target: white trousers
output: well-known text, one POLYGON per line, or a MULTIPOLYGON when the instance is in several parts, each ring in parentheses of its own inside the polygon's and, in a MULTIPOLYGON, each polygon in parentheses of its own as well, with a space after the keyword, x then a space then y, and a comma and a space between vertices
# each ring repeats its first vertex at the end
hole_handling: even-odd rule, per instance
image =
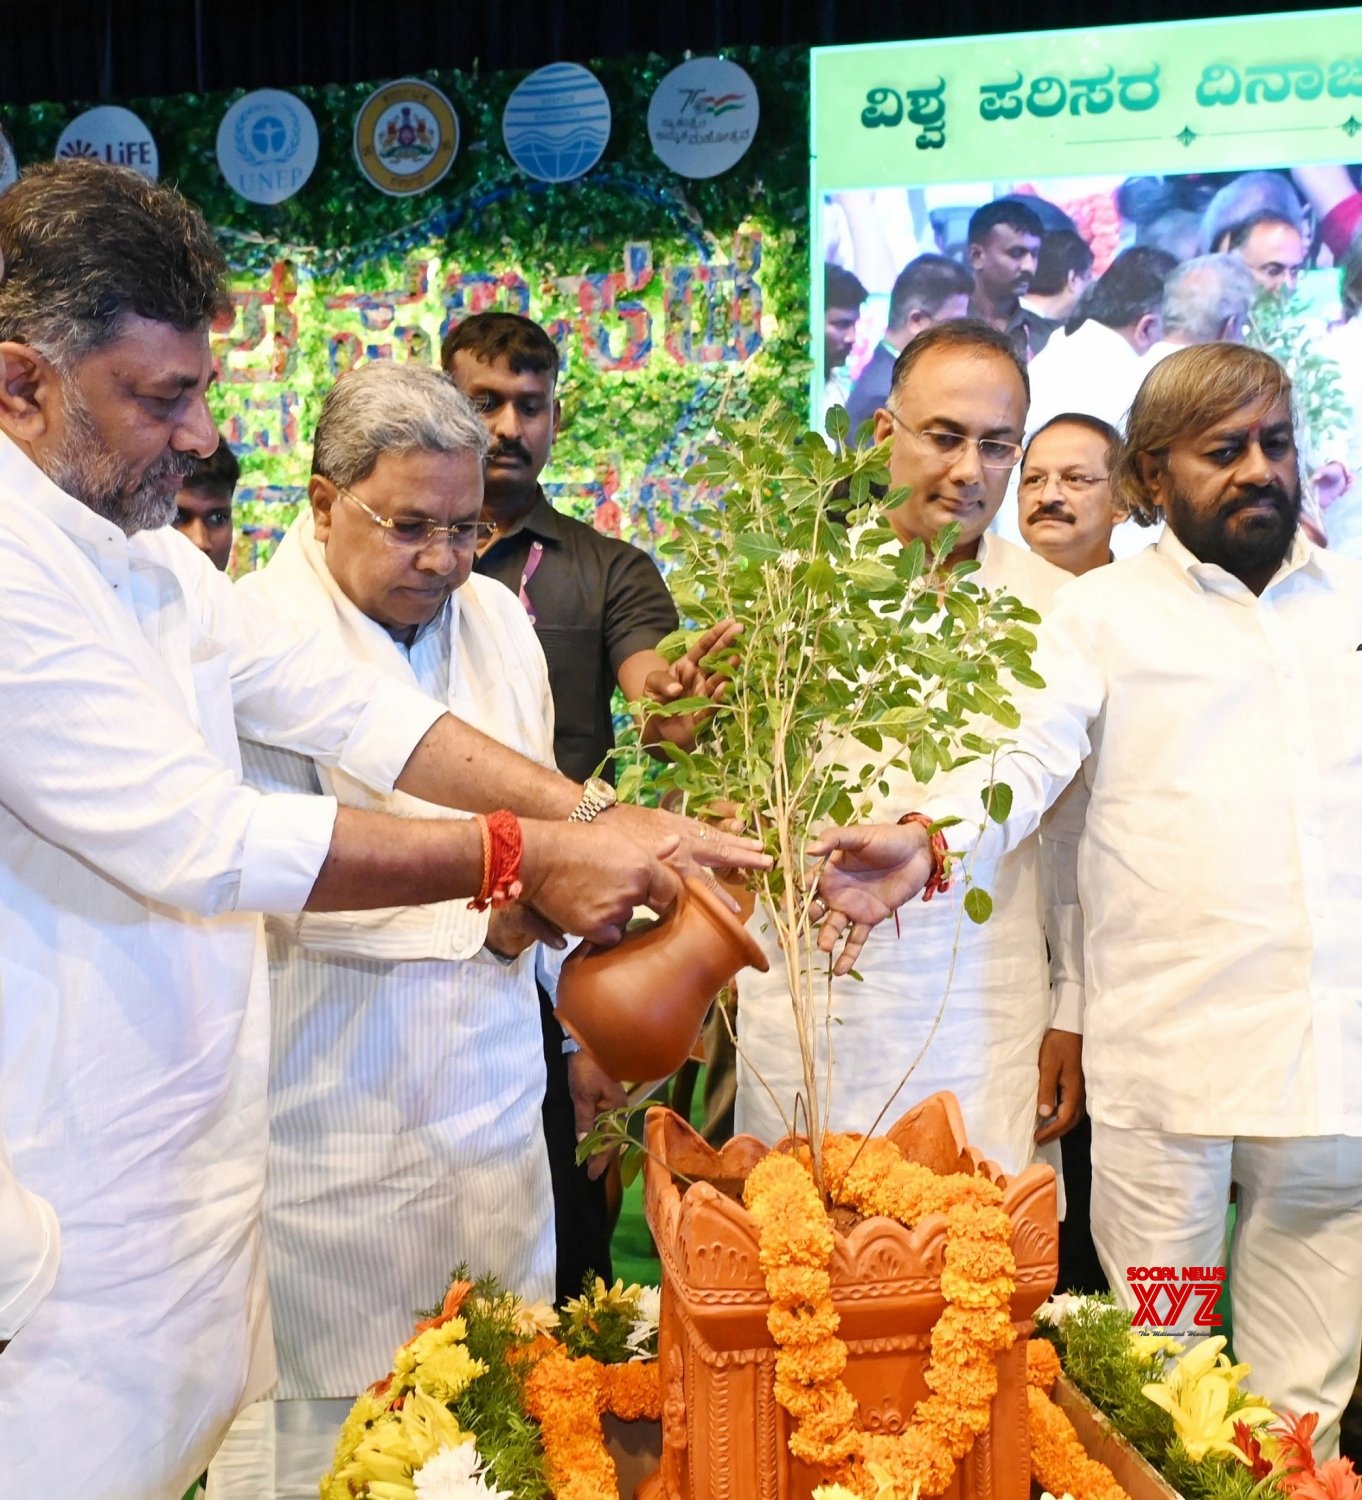
POLYGON ((350 1398, 337 1399, 260 1401, 249 1406, 238 1415, 209 1467, 206 1500, 317 1500, 320 1478, 330 1469, 341 1428, 354 1402, 350 1398))
POLYGON ((1135 1267, 1225 1266, 1228 1189, 1237 1183, 1237 1218, 1230 1253, 1235 1358, 1252 1366, 1247 1386, 1279 1409, 1320 1412, 1315 1447, 1320 1459, 1337 1455, 1340 1416, 1356 1384, 1362 1340, 1362 1137, 1217 1138, 1109 1126, 1092 1122, 1091 1232, 1105 1273, 1122 1305, 1137 1307, 1127 1273, 1135 1267))

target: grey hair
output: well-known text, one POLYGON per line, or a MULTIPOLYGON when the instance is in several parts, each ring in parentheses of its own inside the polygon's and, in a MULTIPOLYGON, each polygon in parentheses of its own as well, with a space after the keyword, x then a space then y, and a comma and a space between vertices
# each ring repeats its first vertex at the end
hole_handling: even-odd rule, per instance
POLYGON ((444 453, 473 453, 481 464, 490 441, 478 413, 448 375, 424 365, 375 361, 347 373, 334 384, 325 398, 315 431, 312 471, 340 487, 349 487, 369 476, 384 453, 404 453, 419 450, 444 453))
POLYGON ((81 357, 120 338, 131 315, 186 331, 205 328, 213 316, 231 309, 225 285, 226 261, 201 213, 172 187, 150 182, 135 171, 80 158, 33 165, 0 198, 0 340, 25 344, 39 351, 65 374, 81 357))
POLYGON ((1239 257, 1229 254, 1202 255, 1186 261, 1170 273, 1164 287, 1162 307, 1162 320, 1165 334, 1179 333, 1196 344, 1225 338, 1226 323, 1242 324, 1259 289, 1256 281, 1248 267, 1239 257))

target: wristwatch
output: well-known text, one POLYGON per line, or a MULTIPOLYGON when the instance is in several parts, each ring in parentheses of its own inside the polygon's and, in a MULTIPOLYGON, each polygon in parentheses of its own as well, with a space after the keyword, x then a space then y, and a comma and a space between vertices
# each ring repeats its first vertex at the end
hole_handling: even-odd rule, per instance
POLYGON ((584 793, 577 806, 568 817, 568 821, 588 823, 617 802, 617 795, 613 786, 600 777, 589 777, 584 784, 584 793))

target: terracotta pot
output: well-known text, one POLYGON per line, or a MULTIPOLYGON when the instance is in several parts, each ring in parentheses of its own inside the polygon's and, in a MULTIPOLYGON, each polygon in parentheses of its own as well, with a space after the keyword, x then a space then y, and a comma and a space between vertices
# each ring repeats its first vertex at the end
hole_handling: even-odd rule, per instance
POLYGON ((764 971, 770 966, 762 949, 740 920, 706 884, 694 878, 686 880, 675 903, 658 921, 628 934, 618 946, 603 950, 584 943, 563 965, 558 987, 556 1015, 565 1028, 615 1078, 633 1083, 666 1079, 690 1056, 713 998, 747 964, 764 971))
MULTIPOLYGON (((759 1261, 757 1227, 741 1204, 711 1184, 721 1181, 732 1191, 768 1149, 751 1136, 739 1136, 717 1152, 675 1115, 654 1109, 646 1125, 645 1207, 662 1262, 662 1294, 659 1354, 664 1385, 662 1463, 637 1494, 650 1500, 808 1500, 821 1476, 789 1454, 790 1420, 774 1398, 775 1347, 765 1323, 770 1306, 759 1261), (693 1183, 683 1194, 673 1172, 693 1183)), ((945 1217, 935 1214, 910 1231, 890 1219, 871 1217, 835 1239, 831 1287, 849 1357, 844 1377, 867 1429, 900 1433, 924 1394, 931 1331, 945 1305, 939 1289, 945 1246, 945 1217)), ((1038 1165, 1009 1180, 968 1146, 955 1096, 941 1092, 918 1105, 887 1131, 909 1157, 940 1171, 977 1171, 1000 1184, 1012 1223, 1017 1275, 1011 1310, 1019 1339, 999 1360, 999 1388, 992 1405, 991 1426, 961 1463, 945 1495, 951 1500, 1030 1500, 1025 1342, 1032 1313, 1053 1289, 1057 1275, 1057 1232, 1054 1173, 1038 1165)))

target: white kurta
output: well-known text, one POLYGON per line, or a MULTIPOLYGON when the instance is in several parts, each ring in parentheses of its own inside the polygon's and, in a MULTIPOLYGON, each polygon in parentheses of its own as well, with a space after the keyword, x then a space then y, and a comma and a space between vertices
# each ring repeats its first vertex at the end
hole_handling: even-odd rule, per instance
POLYGON ((240 784, 235 722, 389 787, 440 709, 426 698, 332 656, 259 610, 246 613, 228 584, 193 546, 170 530, 128 538, 52 485, 8 440, 0 439, 0 976, 6 1016, 0 1048, 0 1124, 20 1179, 53 1206, 62 1231, 61 1259, 53 1288, 0 1357, 0 1447, 7 1490, 54 1500, 176 1500, 202 1470, 237 1408, 267 1388, 273 1372, 258 1233, 265 1160, 268 1031, 260 909, 299 910, 329 847, 336 803, 323 797, 262 796, 240 784))
MULTIPOLYGON (((483 949, 488 919, 458 900, 420 908, 302 916, 268 923, 273 1010, 266 1244, 279 1367, 278 1398, 352 1397, 389 1368, 393 1349, 409 1335, 414 1312, 438 1302, 452 1268, 465 1261, 475 1275, 491 1273, 531 1300, 551 1299, 554 1282, 552 1192, 540 1114, 545 1080, 533 948, 505 965, 483 949)), ((553 761, 553 709, 543 651, 515 594, 474 574, 407 652, 352 604, 331 578, 305 512, 264 571, 242 580, 238 590, 297 614, 338 659, 365 662, 436 697, 462 720, 546 765, 553 761)), ((398 793, 380 799, 289 752, 243 743, 247 779, 264 790, 330 787, 345 801, 417 817, 458 816, 398 793)))
MULTIPOLYGON (((1362 564, 1314 549, 1298 535, 1285 562, 1259 598, 1219 567, 1199 562, 1166 530, 1157 547, 1067 586, 1042 630, 1036 665, 1047 689, 1018 693, 1017 752, 1001 772, 1016 794, 1006 830, 987 839, 1025 847, 1041 815, 1088 752, 1091 796, 1079 848, 1078 876, 1083 908, 1084 1062, 1091 1116, 1105 1125, 1204 1136, 1362 1135, 1362 975, 1357 934, 1362 897, 1362 564)), ((932 787, 925 811, 939 817, 969 807, 970 790, 948 776, 932 787)))
MULTIPOLYGON (((925 1043, 927 1049, 881 1125, 882 1129, 922 1096, 945 1088, 959 1097, 971 1142, 1010 1172, 1025 1166, 1035 1151, 1038 1050, 1052 1013, 1038 873, 1038 839, 1031 837, 999 859, 977 858, 972 877, 992 895, 995 909, 987 923, 977 926, 961 914, 962 882, 927 903, 915 902, 901 909, 898 934, 892 921, 875 929, 856 966, 862 978, 833 981, 832 1086, 825 1115, 830 1129, 866 1131, 925 1043), (945 1006, 935 1035, 928 1038, 945 996, 945 1006), (953 978, 948 979, 958 938, 953 978)), ((751 922, 772 961, 769 974, 744 969, 739 979, 739 1074, 736 1127, 771 1142, 783 1132, 779 1111, 760 1081, 764 1079, 787 1112, 803 1081, 782 956, 759 911, 751 922)), ((996 536, 982 538, 975 582, 988 589, 1008 591, 1042 614, 1070 575, 996 536)), ((904 772, 889 773, 890 794, 881 804, 887 817, 922 806, 929 795, 904 772)), ((820 1077, 827 1051, 820 1037, 820 1077)))

